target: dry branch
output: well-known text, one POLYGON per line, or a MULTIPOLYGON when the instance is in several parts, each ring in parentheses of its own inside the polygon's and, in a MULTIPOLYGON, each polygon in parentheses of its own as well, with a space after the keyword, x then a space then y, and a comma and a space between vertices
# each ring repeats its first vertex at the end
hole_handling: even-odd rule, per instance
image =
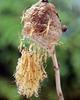
POLYGON ((64 100, 64 99, 61 87, 60 74, 60 67, 59 67, 56 55, 56 51, 54 50, 49 52, 52 59, 52 61, 54 66, 53 69, 54 67, 55 76, 56 88, 57 93, 58 97, 58 100, 64 100))

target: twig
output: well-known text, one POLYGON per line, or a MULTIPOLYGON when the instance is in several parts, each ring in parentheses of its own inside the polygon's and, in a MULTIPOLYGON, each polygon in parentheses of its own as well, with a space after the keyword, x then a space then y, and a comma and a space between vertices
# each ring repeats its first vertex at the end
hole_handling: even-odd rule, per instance
POLYGON ((61 87, 60 76, 60 70, 57 59, 55 49, 54 51, 50 51, 50 55, 52 59, 54 65, 55 77, 56 85, 56 89, 58 97, 58 100, 64 100, 64 99, 61 87))
POLYGON ((48 0, 40 0, 43 2, 47 2, 48 4, 48 0))

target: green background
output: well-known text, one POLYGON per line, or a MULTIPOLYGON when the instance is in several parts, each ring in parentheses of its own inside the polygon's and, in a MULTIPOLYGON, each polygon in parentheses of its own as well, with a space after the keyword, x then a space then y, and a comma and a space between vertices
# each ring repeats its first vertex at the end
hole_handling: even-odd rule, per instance
MULTIPOLYGON (((52 63, 50 59, 48 59, 47 67, 46 70, 48 74, 48 79, 43 84, 41 89, 39 98, 36 98, 34 97, 30 99, 26 99, 26 98, 21 96, 17 93, 17 89, 15 84, 15 80, 13 76, 14 75, 17 63, 17 60, 20 55, 18 49, 19 42, 21 35, 21 31, 23 26, 21 22, 21 19, 22 13, 24 10, 24 9, 28 8, 33 4, 39 0, 0 0, 0 100, 57 100, 57 98, 55 86, 54 74, 52 66, 51 67, 52 63)), ((62 45, 56 47, 57 54, 58 60, 60 64, 61 68, 61 75, 62 87, 65 99, 66 100, 80 100, 80 0, 50 0, 50 2, 54 3, 57 9, 61 20, 63 24, 67 25, 68 29, 67 32, 63 33, 63 35, 61 39, 62 45)))

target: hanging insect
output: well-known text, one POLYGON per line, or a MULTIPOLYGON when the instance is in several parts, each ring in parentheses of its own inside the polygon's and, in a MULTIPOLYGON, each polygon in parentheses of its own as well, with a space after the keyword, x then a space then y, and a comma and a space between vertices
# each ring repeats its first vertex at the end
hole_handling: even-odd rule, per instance
POLYGON ((54 66, 55 75, 56 87, 57 93, 59 100, 64 100, 62 90, 61 91, 60 75, 59 68, 56 57, 55 46, 57 45, 62 34, 62 32, 66 31, 66 27, 62 26, 62 25, 57 12, 54 5, 50 3, 48 3, 48 0, 40 0, 39 2, 35 4, 30 8, 24 12, 22 17, 22 21, 24 25, 22 32, 23 36, 23 38, 21 42, 19 47, 20 49, 21 54, 21 58, 18 59, 18 63, 16 69, 15 78, 18 89, 18 92, 22 95, 27 97, 28 98, 33 96, 33 95, 37 97, 38 96, 38 92, 40 88, 40 84, 47 78, 47 74, 44 67, 44 62, 46 62, 48 56, 51 56, 54 66), (28 42, 25 42, 26 41, 28 42))

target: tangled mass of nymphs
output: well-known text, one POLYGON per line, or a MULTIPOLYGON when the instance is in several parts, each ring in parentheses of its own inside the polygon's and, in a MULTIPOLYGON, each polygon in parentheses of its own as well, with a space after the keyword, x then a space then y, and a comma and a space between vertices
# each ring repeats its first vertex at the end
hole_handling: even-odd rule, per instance
POLYGON ((37 98, 38 94, 38 90, 40 89, 40 85, 42 81, 46 78, 47 78, 47 75, 43 66, 42 59, 43 61, 43 57, 45 61, 46 58, 44 58, 48 56, 38 53, 39 52, 37 49, 37 52, 29 51, 27 49, 23 49, 21 53, 22 54, 21 58, 18 59, 18 64, 16 68, 15 79, 16 79, 16 83, 18 87, 18 90, 20 94, 25 96, 26 94, 26 97, 32 97, 30 96, 35 95, 37 98))
POLYGON ((43 2, 39 1, 41 2, 39 2, 35 4, 30 8, 24 12, 22 17, 22 21, 24 25, 22 32, 23 33, 23 37, 25 37, 24 41, 26 41, 26 39, 30 39, 32 42, 27 46, 26 46, 24 42, 20 45, 22 45, 21 54, 21 58, 18 59, 18 63, 16 69, 15 78, 18 89, 18 92, 22 95, 28 97, 26 98, 33 96, 38 96, 38 94, 40 87, 41 84, 44 79, 47 78, 47 74, 43 65, 44 65, 43 62, 45 62, 47 58, 47 54, 48 50, 52 49, 57 43, 59 40, 62 33, 61 23, 57 12, 56 11, 55 6, 49 3, 43 2), (36 44, 35 45, 31 44, 32 43, 36 44))

